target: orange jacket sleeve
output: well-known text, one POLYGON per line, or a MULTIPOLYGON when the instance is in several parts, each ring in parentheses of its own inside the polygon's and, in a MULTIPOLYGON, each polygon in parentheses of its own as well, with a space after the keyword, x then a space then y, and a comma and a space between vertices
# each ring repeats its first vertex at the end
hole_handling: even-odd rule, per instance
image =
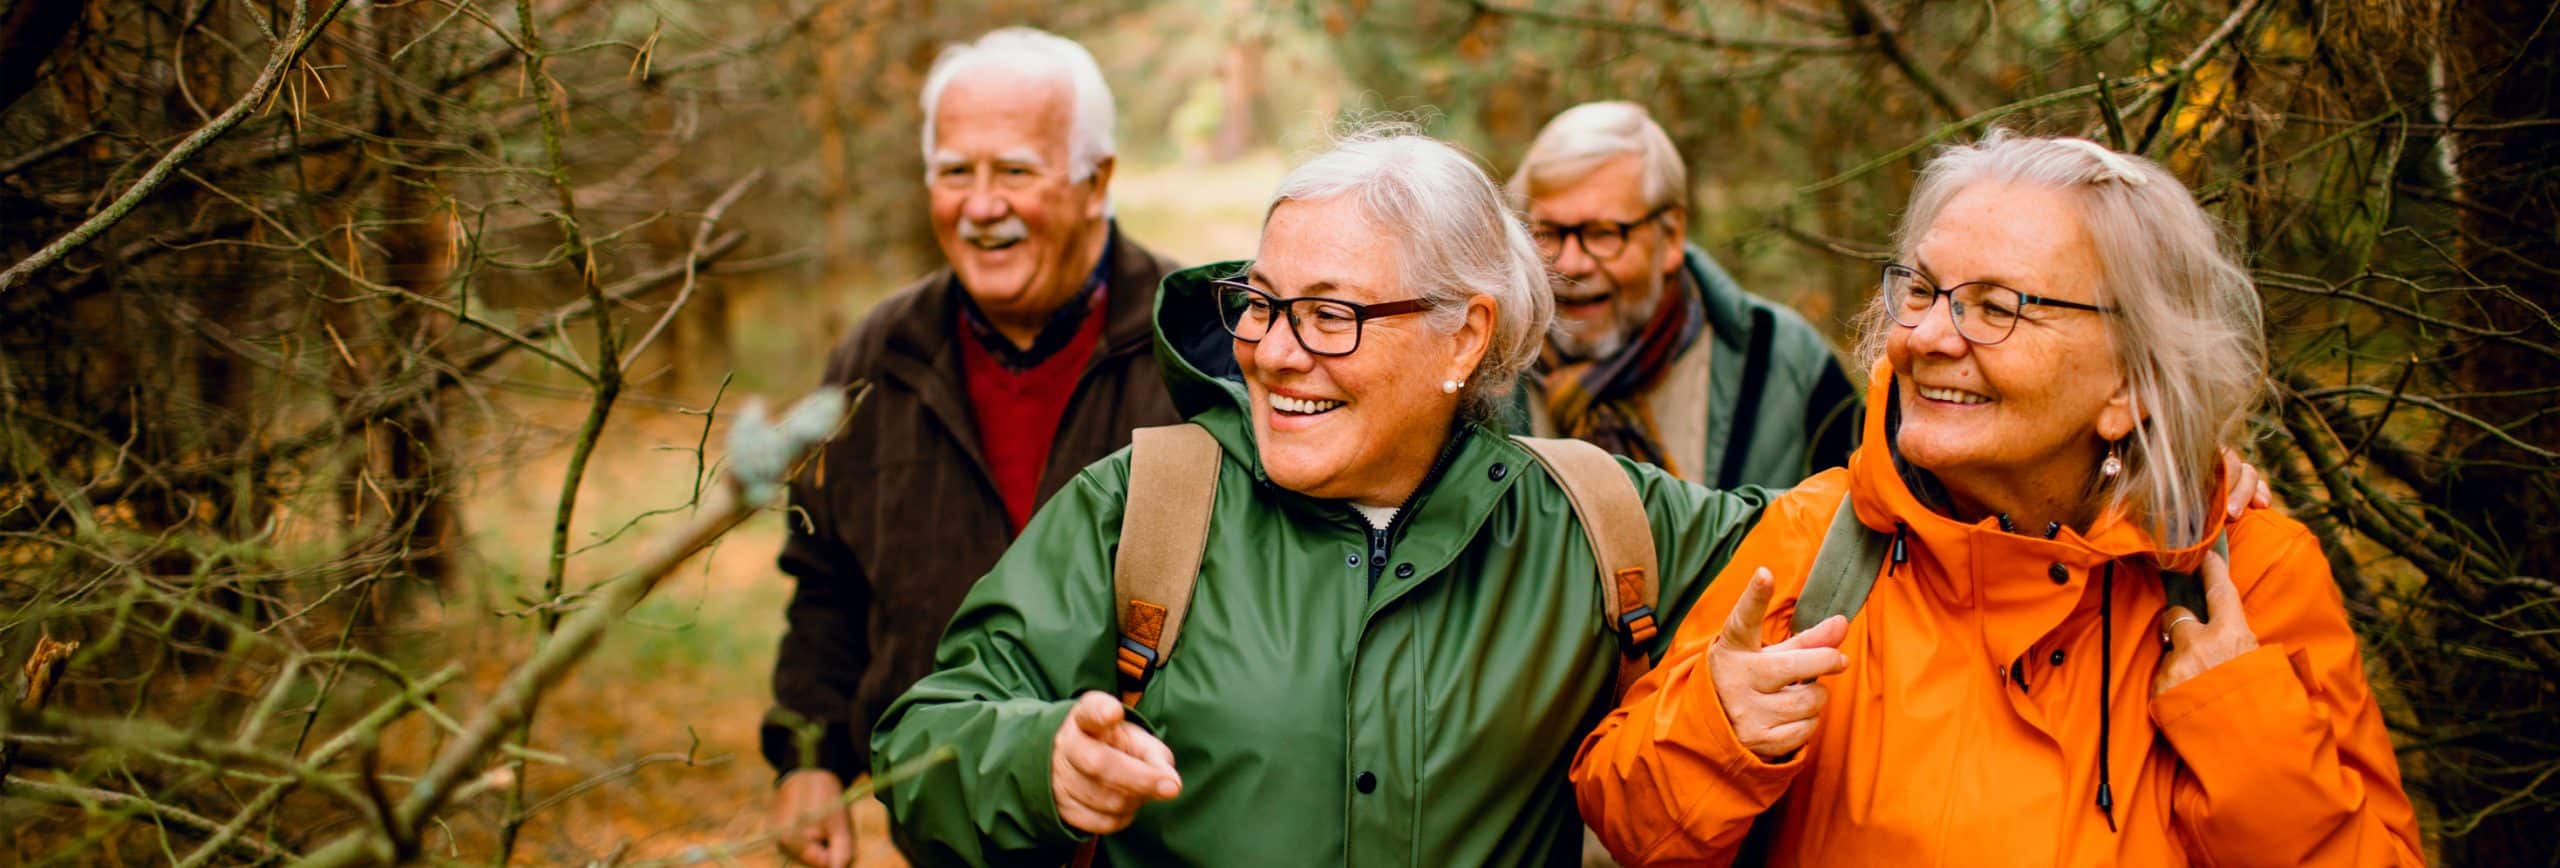
POLYGON ((1725 865, 1732 861, 1756 818, 1784 794, 1805 761, 1801 752, 1782 763, 1769 764, 1741 745, 1724 711, 1707 667, 1708 654, 1755 569, 1766 565, 1777 579, 1770 608, 1762 626, 1764 643, 1782 641, 1815 547, 1841 492, 1843 477, 1829 486, 1812 481, 1771 503, 1760 524, 1738 547, 1726 567, 1704 591, 1661 660, 1598 725, 1577 751, 1571 773, 1582 815, 1615 859, 1626 865, 1725 865), (1809 515, 1817 502, 1820 516, 1809 515))
POLYGON ((2260 646, 2159 694, 2152 705, 2153 719, 2178 754, 2184 768, 2172 790, 2172 815, 2179 840, 2195 864, 2215 866, 2272 865, 2423 865, 2413 809, 2404 791, 2382 713, 2365 680, 2356 642, 2328 564, 2309 533, 2297 527, 2289 534, 2261 525, 2258 536, 2276 538, 2255 547, 2274 556, 2252 559, 2239 543, 2248 535, 2234 528, 2234 579, 2242 594, 2242 608, 2260 646))

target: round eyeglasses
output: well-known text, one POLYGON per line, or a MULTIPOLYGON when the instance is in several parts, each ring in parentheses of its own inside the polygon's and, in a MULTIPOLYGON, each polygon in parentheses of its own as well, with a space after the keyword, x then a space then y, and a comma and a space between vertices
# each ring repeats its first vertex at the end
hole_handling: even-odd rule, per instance
POLYGON ((2034 295, 1989 282, 1970 282, 1942 290, 1915 269, 1898 264, 1884 264, 1880 288, 1894 322, 1906 327, 1918 327, 1942 295, 1948 300, 1949 317, 1960 335, 1972 345, 1985 346, 2000 343, 2013 334, 2025 311, 2033 305, 2106 313, 2114 313, 2114 308, 2034 295))
POLYGON ((1373 304, 1365 304, 1320 297, 1280 298, 1239 280, 1226 279, 1211 281, 1222 325, 1238 340, 1256 344, 1268 334, 1276 319, 1285 318, 1298 343, 1311 354, 1326 356, 1345 356, 1358 349, 1365 322, 1371 319, 1415 313, 1429 309, 1429 304, 1420 298, 1373 304))
POLYGON ((1542 256, 1551 264, 1560 259, 1569 240, 1578 238, 1586 254, 1595 260, 1611 259, 1623 251, 1629 235, 1636 229, 1667 213, 1672 206, 1658 207, 1633 221, 1593 220, 1567 226, 1538 220, 1530 223, 1530 234, 1542 256))

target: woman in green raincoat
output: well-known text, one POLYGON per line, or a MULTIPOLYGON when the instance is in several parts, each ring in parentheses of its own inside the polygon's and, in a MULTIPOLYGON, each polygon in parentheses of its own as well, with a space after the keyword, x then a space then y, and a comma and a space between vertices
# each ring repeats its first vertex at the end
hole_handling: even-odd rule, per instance
MULTIPOLYGON (((1095 834, 1107 864, 1307 865, 1575 864, 1583 838, 1563 768, 1608 703, 1621 641, 1604 623, 1595 563, 1566 495, 1525 448, 1486 427, 1538 353, 1553 309, 1542 259, 1490 179, 1458 150, 1421 136, 1390 131, 1351 137, 1291 173, 1272 200, 1256 260, 1197 268, 1169 276, 1157 300, 1158 356, 1179 406, 1223 446, 1212 520, 1181 643, 1132 710, 1116 701, 1113 565, 1129 475, 1127 450, 1090 466, 1047 504, 959 610, 937 650, 937 670, 896 701, 874 729, 875 774, 948 744, 958 756, 883 791, 903 849, 920 863, 1059 865, 1095 834)), ((1763 495, 1700 489, 1649 466, 1620 462, 1644 503, 1659 561, 1661 635, 1668 635, 1757 515, 1763 495)))

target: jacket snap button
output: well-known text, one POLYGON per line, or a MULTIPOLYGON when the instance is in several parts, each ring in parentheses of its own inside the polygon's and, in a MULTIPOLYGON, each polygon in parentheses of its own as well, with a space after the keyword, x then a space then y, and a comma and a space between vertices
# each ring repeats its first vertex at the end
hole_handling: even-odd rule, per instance
POLYGON ((1488 473, 1489 480, 1497 481, 1502 480, 1507 474, 1507 465, 1500 463, 1495 463, 1489 468, 1488 473))
POLYGON ((1412 564, 1408 563, 1398 564, 1395 571, 1396 578, 1403 579, 1411 578, 1415 574, 1415 569, 1412 564))
POLYGON ((2063 664, 2066 658, 2065 652, 2061 650, 2057 649, 2051 652, 2049 659, 2050 665, 2059 666, 2063 664))
POLYGON ((1360 564, 1360 555, 1357 553, 1351 553, 1346 556, 1346 562, 1347 566, 1357 568, 1360 564))
POLYGON ((2057 584, 2063 584, 2069 582, 2070 574, 2066 566, 2060 563, 2054 563, 2049 566, 2048 573, 2051 580, 2057 584))
POLYGON ((1360 794, 1369 794, 1375 791, 1377 784, 1376 776, 1372 773, 1367 771, 1362 771, 1355 777, 1354 786, 1360 794))

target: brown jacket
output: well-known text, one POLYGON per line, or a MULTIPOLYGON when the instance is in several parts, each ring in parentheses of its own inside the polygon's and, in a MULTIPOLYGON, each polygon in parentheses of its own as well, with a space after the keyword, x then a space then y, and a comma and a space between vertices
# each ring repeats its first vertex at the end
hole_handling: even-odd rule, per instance
MULTIPOLYGON (((990 570, 1011 540, 1006 513, 984 459, 962 375, 951 274, 947 267, 896 293, 873 309, 830 354, 824 381, 836 385, 867 378, 876 387, 844 430, 791 488, 787 538, 779 566, 797 580, 774 670, 775 708, 762 725, 762 752, 779 772, 810 767, 830 769, 847 782, 868 767, 870 724, 899 694, 932 670, 934 647, 950 616, 975 582, 990 570), (813 724, 818 737, 805 754, 793 723, 813 724)), ((1056 433, 1037 496, 1044 502, 1085 466, 1129 444, 1132 428, 1180 422, 1152 356, 1151 312, 1158 282, 1176 267, 1113 228, 1104 331, 1056 433)))

